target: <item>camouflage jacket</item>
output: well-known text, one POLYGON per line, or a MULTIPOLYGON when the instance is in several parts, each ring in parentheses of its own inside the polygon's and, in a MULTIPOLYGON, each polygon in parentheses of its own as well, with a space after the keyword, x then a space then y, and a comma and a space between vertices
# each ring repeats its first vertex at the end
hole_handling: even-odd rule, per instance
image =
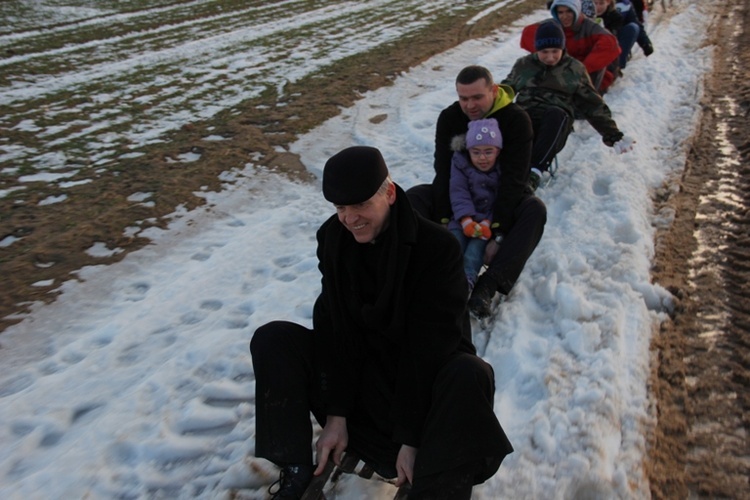
POLYGON ((556 66, 549 66, 540 61, 535 53, 518 59, 503 83, 511 86, 517 94, 516 103, 531 113, 548 106, 557 106, 565 110, 573 120, 579 113, 604 137, 618 135, 619 131, 609 108, 594 88, 584 65, 565 53, 556 66))

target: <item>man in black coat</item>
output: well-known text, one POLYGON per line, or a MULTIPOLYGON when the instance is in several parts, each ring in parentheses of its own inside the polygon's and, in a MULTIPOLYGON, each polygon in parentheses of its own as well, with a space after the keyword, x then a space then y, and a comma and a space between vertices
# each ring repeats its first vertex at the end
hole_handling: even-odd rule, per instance
POLYGON ((353 450, 384 477, 396 477, 398 486, 407 482, 412 484, 410 498, 470 499, 472 486, 491 477, 512 448, 493 411, 494 377, 492 367, 477 356, 471 338, 465 298, 466 283, 458 241, 448 232, 415 213, 401 188, 392 181, 379 150, 368 147, 349 147, 330 158, 324 167, 323 194, 337 210, 317 231, 319 268, 322 274, 322 290, 314 305, 312 330, 290 322, 276 321, 257 328, 250 345, 256 379, 256 454, 282 467, 281 489, 275 498, 299 498, 313 475, 320 475, 329 459, 339 464, 344 450, 353 450), (310 411, 324 428, 316 444, 317 467, 313 466, 310 448, 312 437, 310 411))
POLYGON ((432 184, 418 185, 408 190, 407 195, 418 212, 433 221, 446 224, 451 219, 451 207, 449 197, 449 184, 451 161, 457 139, 465 136, 469 121, 486 118, 496 118, 503 138, 503 147, 498 158, 501 172, 499 190, 496 200, 492 223, 493 237, 486 247, 485 261, 490 267, 480 276, 469 300, 470 311, 480 318, 490 315, 490 303, 496 291, 505 295, 509 293, 542 236, 546 219, 546 207, 529 186, 530 161, 533 141, 532 125, 528 115, 522 108, 513 102, 515 94, 511 87, 495 84, 491 72, 482 66, 466 66, 456 77, 458 100, 440 112, 436 127, 434 161, 435 176, 432 184))

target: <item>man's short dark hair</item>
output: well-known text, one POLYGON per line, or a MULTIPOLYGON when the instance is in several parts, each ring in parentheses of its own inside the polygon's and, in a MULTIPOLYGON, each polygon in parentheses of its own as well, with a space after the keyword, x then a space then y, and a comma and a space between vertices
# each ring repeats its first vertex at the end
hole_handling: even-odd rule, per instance
POLYGON ((456 84, 468 85, 473 83, 480 79, 484 79, 487 84, 491 86, 494 82, 492 75, 488 69, 482 66, 476 65, 471 65, 462 69, 459 73, 456 79, 456 84))

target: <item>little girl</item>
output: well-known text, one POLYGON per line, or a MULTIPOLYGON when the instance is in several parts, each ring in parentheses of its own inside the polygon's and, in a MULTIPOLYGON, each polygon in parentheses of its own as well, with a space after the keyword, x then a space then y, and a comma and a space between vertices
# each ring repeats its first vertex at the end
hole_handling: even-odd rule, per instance
POLYGON ((469 293, 471 293, 482 265, 485 247, 491 235, 492 213, 500 181, 500 172, 498 158, 503 143, 498 124, 494 118, 470 121, 464 147, 456 148, 452 158, 449 192, 453 216, 447 227, 460 241, 464 259, 464 267, 469 286, 469 293))

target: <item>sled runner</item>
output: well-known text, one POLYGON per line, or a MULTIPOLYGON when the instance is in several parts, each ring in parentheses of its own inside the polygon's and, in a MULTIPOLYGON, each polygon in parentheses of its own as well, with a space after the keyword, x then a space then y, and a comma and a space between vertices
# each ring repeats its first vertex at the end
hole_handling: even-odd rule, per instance
POLYGON ((552 183, 556 176, 559 166, 558 159, 555 155, 553 162, 549 165, 548 170, 544 174, 537 189, 541 188, 543 189, 547 187, 552 183))
POLYGON ((552 181, 554 179, 557 172, 559 168, 559 164, 557 156, 555 156, 553 161, 548 170, 550 175, 549 176, 546 180, 543 187, 547 187, 552 181))
MULTIPOLYGON (((301 498, 301 500, 326 500, 324 492, 325 487, 329 484, 335 484, 343 473, 352 474, 356 474, 360 477, 366 479, 371 479, 375 473, 374 469, 366 463, 355 453, 351 451, 347 451, 341 461, 341 466, 336 466, 332 460, 329 460, 321 475, 314 477, 312 481, 301 498)), ((394 496, 394 500, 406 500, 411 486, 407 483, 399 488, 394 496)))
POLYGON ((482 318, 478 318, 473 315, 470 316, 472 335, 472 341, 477 351, 477 355, 481 357, 485 355, 490 338, 495 326, 495 322, 498 316, 501 304, 507 299, 502 294, 496 294, 492 301, 491 308, 491 312, 489 316, 482 318))

